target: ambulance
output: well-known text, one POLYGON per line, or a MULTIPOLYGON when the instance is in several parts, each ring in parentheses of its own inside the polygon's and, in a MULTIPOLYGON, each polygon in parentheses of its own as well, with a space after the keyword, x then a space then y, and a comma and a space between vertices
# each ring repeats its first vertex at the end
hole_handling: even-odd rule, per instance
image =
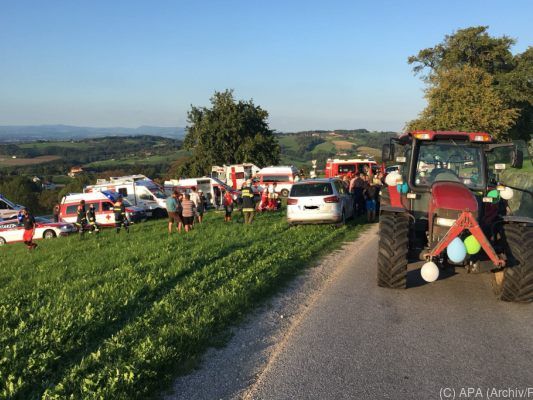
POLYGON ((246 180, 250 179, 261 169, 255 165, 251 163, 242 163, 244 164, 223 165, 222 167, 218 166, 213 166, 212 169, 211 177, 218 179, 223 182, 230 186, 234 189, 240 189, 246 180))
POLYGON ((111 192, 115 192, 128 200, 131 204, 144 210, 148 217, 160 218, 166 216, 166 200, 167 196, 162 187, 144 175, 129 175, 131 176, 114 177, 110 177, 109 180, 102 179, 98 179, 95 185, 89 185, 84 188, 84 193, 103 192, 101 191, 111 192))
MULTIPOLYGON (((33 238, 34 240, 39 239, 50 239, 71 234, 77 232, 77 229, 74 225, 66 223, 54 223, 44 218, 36 217, 35 232, 33 238)), ((7 220, 0 221, 0 246, 10 243, 21 242, 23 241, 24 227, 15 216, 15 218, 7 220)))
POLYGON ((12 218, 16 218, 19 211, 25 207, 22 206, 14 203, 9 200, 2 195, 0 193, 0 220, 7 220, 12 218))
POLYGON ((356 173, 362 173, 370 168, 371 168, 374 173, 378 170, 378 166, 374 159, 370 158, 363 159, 349 159, 345 160, 341 159, 328 159, 326 163, 325 174, 325 178, 341 177, 348 174, 353 175, 356 173))
MULTIPOLYGON (((115 222, 113 206, 119 196, 119 193, 104 191, 102 192, 96 191, 94 192, 69 194, 63 197, 60 204, 60 212, 59 217, 62 222, 75 223, 77 219, 77 208, 81 200, 85 200, 85 207, 87 211, 92 203, 95 207, 96 222, 99 226, 108 227, 114 226, 115 222)), ((127 199, 123 199, 126 210, 126 217, 130 223, 140 222, 146 220, 147 216, 143 209, 133 206, 127 199)))
POLYGON ((276 183, 276 193, 284 197, 288 197, 293 184, 300 180, 298 168, 292 166, 272 166, 263 168, 255 175, 254 180, 257 189, 261 192, 264 188, 276 183))

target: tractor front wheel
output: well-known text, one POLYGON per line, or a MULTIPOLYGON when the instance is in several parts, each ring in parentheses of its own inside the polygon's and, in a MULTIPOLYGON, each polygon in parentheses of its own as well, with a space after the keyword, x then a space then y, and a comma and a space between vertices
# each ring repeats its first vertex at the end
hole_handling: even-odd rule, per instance
POLYGON ((512 302, 533 302, 533 227, 511 223, 504 226, 503 232, 504 236, 503 238, 505 251, 507 258, 507 268, 493 274, 493 287, 496 294, 500 300, 512 302))
POLYGON ((409 245, 409 221, 407 217, 399 213, 383 213, 380 217, 380 223, 378 251, 378 267, 377 276, 378 286, 398 289, 406 287, 406 282, 407 266, 408 262, 407 257, 409 245))

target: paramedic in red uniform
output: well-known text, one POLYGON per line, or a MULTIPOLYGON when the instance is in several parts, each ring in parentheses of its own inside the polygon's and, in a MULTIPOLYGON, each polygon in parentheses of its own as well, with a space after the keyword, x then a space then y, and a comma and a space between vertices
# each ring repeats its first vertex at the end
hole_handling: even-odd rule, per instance
POLYGON ((24 209, 22 212, 24 229, 23 238, 24 243, 30 251, 36 248, 37 244, 32 242, 35 231, 36 225, 34 217, 29 213, 27 209, 24 209))

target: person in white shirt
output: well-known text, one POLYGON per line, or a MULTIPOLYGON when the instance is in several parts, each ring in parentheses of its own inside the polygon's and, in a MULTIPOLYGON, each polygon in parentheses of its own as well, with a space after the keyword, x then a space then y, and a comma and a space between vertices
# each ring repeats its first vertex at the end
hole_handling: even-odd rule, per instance
MULTIPOLYGON (((198 210, 199 206, 201 202, 200 196, 198 192, 196 187, 192 187, 191 190, 190 196, 190 200, 194 203, 195 207, 195 216, 198 220, 199 224, 201 221, 202 217, 199 215, 198 210)), ((203 211, 203 206, 202 209, 203 211)))

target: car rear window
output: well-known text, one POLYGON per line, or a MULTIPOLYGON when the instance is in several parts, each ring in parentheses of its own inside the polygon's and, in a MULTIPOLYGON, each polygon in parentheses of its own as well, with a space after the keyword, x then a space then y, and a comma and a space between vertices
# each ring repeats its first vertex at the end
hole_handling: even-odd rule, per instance
POLYGON ((316 182, 318 183, 309 183, 303 184, 293 185, 290 193, 290 197, 300 197, 319 196, 323 196, 332 195, 333 191, 331 183, 322 183, 316 182))

